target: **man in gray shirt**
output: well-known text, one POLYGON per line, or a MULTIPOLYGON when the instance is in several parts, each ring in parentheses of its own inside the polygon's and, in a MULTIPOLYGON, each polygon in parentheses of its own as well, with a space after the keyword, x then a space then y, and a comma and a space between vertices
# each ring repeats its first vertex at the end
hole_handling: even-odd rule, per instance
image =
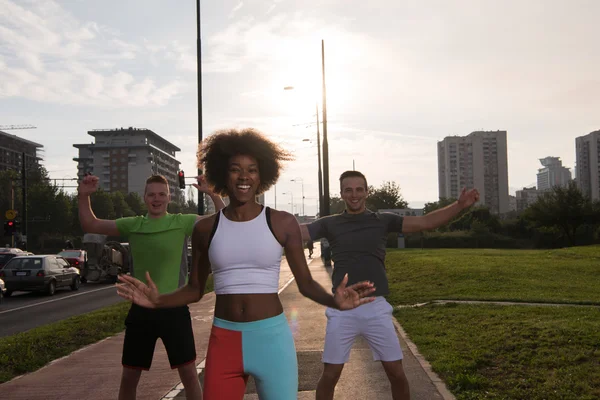
POLYGON ((330 246, 334 265, 332 281, 334 290, 348 273, 348 285, 362 281, 374 282, 376 300, 349 311, 341 311, 328 308, 326 314, 328 321, 323 356, 324 370, 317 388, 316 400, 332 400, 335 388, 347 359, 356 336, 363 336, 372 349, 374 360, 381 361, 391 384, 393 400, 406 400, 410 398, 409 388, 402 364, 403 353, 392 320, 393 307, 382 297, 389 293, 385 267, 386 243, 389 232, 410 233, 437 228, 447 223, 463 210, 470 207, 480 199, 477 189, 463 190, 459 199, 453 204, 421 217, 404 217, 391 213, 373 212, 365 208, 368 188, 365 176, 357 171, 346 171, 340 177, 341 197, 346 205, 346 210, 339 214, 321 218, 309 224, 300 225, 305 241, 326 238, 330 246))

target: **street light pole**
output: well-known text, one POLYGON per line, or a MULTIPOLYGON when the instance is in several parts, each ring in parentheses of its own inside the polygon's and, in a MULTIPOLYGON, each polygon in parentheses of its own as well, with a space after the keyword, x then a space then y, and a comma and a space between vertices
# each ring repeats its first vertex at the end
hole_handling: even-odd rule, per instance
POLYGON ((323 177, 321 163, 321 150, 320 133, 319 112, 318 101, 316 104, 317 134, 317 138, 318 160, 318 181, 319 189, 318 187, 319 196, 318 200, 319 202, 319 206, 318 210, 319 212, 319 216, 323 216, 323 180, 322 182, 323 177))
POLYGON ((292 215, 294 215, 294 207, 293 192, 288 192, 290 193, 283 193, 281 194, 285 195, 289 194, 291 198, 291 207, 292 215))
POLYGON ((330 203, 329 180, 329 164, 327 130, 327 117, 326 94, 325 65, 325 57, 324 40, 322 40, 322 76, 323 116, 323 190, 322 209, 323 211, 321 217, 326 216, 330 214, 330 203))
POLYGON ((305 216, 304 201, 305 197, 304 196, 303 183, 303 179, 301 178, 294 178, 296 179, 291 179, 292 182, 295 182, 300 181, 302 188, 302 215, 305 216))
MULTIPOLYGON (((196 0, 197 32, 197 77, 198 103, 197 102, 198 109, 198 145, 203 141, 203 130, 202 107, 202 75, 201 52, 201 13, 200 0, 196 0)), ((198 191, 198 215, 204 215, 204 196, 202 191, 198 191)), ((198 165, 198 176, 202 175, 202 169, 198 165)))

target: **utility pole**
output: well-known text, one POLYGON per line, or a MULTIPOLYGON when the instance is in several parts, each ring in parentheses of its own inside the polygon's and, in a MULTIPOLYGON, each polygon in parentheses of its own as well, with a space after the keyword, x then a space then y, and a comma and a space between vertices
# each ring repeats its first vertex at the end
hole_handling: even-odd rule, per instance
POLYGON ((318 101, 316 107, 317 131, 317 138, 318 160, 318 183, 319 187, 318 189, 319 197, 318 202, 319 200, 319 209, 318 207, 320 217, 324 215, 323 212, 323 178, 321 162, 321 148, 320 133, 319 112, 318 101))
POLYGON ((26 153, 22 151, 22 169, 21 173, 22 177, 22 218, 21 223, 22 231, 22 235, 26 239, 22 241, 25 243, 23 250, 27 250, 27 241, 26 237, 27 233, 27 178, 26 171, 27 173, 26 164, 26 153))
MULTIPOLYGON (((200 0, 196 0, 197 32, 197 78, 198 94, 197 92, 198 100, 198 144, 199 146, 203 139, 203 129, 202 106, 202 74, 201 51, 201 11, 200 0)), ((198 190, 198 215, 204 215, 204 193, 198 190)), ((199 177, 203 172, 199 164, 197 173, 199 177)))
POLYGON ((322 40, 322 76, 323 116, 323 198, 322 205, 323 212, 321 217, 326 216, 330 214, 330 202, 329 179, 329 164, 327 130, 327 117, 326 94, 325 64, 325 57, 324 40, 322 40))
MULTIPOLYGON (((14 183, 12 179, 12 177, 10 181, 11 201, 11 210, 14 210, 14 183)), ((14 248, 15 246, 15 238, 14 233, 11 237, 11 247, 14 248)))

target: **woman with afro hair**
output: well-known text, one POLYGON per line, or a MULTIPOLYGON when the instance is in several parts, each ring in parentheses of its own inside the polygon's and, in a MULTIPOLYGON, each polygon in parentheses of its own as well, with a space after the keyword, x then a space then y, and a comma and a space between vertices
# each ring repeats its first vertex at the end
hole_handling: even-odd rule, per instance
POLYGON ((347 277, 332 295, 313 279, 305 259, 300 227, 295 217, 289 213, 275 210, 257 203, 256 196, 263 193, 276 183, 282 168, 282 162, 292 160, 291 155, 254 129, 216 131, 199 145, 198 165, 203 168, 206 180, 216 194, 229 197, 230 204, 218 213, 199 221, 195 226, 192 238, 192 270, 188 284, 175 292, 160 295, 148 274, 147 285, 129 276, 122 276, 118 291, 121 296, 142 306, 166 308, 180 306, 198 301, 202 298, 209 273, 212 269, 216 299, 213 324, 208 348, 204 384, 205 400, 243 400, 248 375, 254 376, 260 400, 289 400, 297 398, 298 384, 297 360, 293 338, 278 295, 279 272, 283 248, 301 294, 322 305, 338 309, 350 309, 371 301, 368 295, 374 291, 373 285, 367 281, 346 287, 347 277))

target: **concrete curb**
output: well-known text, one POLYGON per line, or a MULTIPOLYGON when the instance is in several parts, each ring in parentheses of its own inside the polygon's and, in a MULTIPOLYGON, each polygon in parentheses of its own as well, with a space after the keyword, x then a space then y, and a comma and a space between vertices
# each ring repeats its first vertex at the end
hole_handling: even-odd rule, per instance
POLYGON ((594 304, 557 303, 547 303, 525 302, 502 301, 486 300, 433 300, 428 302, 405 305, 401 305, 395 306, 396 309, 409 308, 415 308, 430 305, 460 304, 485 305, 517 306, 563 307, 585 307, 600 308, 600 305, 594 304))
POLYGON ((420 353, 416 345, 411 341, 406 333, 393 315, 392 320, 398 332, 415 358, 419 363, 444 400, 457 400, 448 389, 445 384, 432 369, 429 363, 420 353))

